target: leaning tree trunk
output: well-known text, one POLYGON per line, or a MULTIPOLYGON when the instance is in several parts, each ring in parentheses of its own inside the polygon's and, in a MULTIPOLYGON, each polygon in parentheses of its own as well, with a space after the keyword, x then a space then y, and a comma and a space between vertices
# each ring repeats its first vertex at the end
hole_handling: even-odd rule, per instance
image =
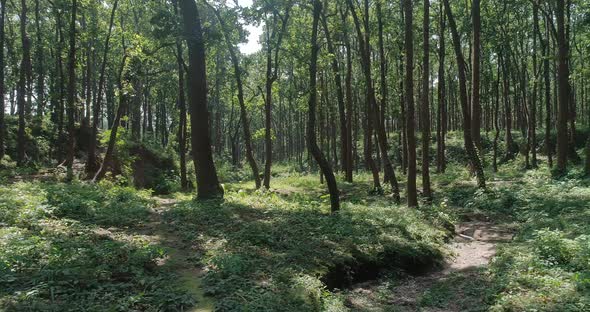
MULTIPOLYGON (((347 1, 353 17, 359 41, 363 71, 365 76, 367 87, 367 103, 369 106, 368 124, 375 126, 377 141, 382 157, 386 180, 390 184, 395 202, 400 202, 399 187, 395 172, 388 154, 388 146, 386 133, 379 120, 380 110, 376 100, 375 92, 372 83, 370 45, 369 12, 369 5, 368 0, 364 0, 365 12, 365 29, 364 36, 362 32, 359 19, 354 9, 354 5, 351 0, 347 1)), ((373 161, 372 156, 368 155, 367 159, 370 160, 369 166, 375 166, 373 161)), ((379 176, 375 174, 375 169, 372 169, 374 178, 379 176)), ((376 187, 379 184, 375 183, 376 187)), ((372 133, 370 130, 369 135, 372 133)))
POLYGON ((456 56, 458 69, 460 98, 463 118, 463 129, 465 149, 472 168, 475 172, 477 179, 479 188, 485 188, 486 184, 484 172, 481 160, 479 156, 471 135, 471 122, 469 112, 467 97, 465 61, 462 52, 460 39, 455 21, 448 0, 444 0, 445 9, 449 23, 453 40, 453 44, 456 56))
POLYGON ((327 21, 327 16, 323 10, 321 20, 327 42, 328 52, 331 56, 331 66, 334 76, 336 88, 338 108, 340 126, 341 148, 341 154, 342 171, 348 172, 348 167, 349 161, 347 158, 349 154, 348 151, 349 148, 347 136, 347 124, 344 97, 344 93, 342 87, 342 80, 340 71, 340 67, 337 56, 328 26, 327 21))
POLYGON ((316 135, 316 114, 317 92, 317 83, 316 81, 319 46, 317 42, 318 32, 318 27, 321 10, 321 4, 319 0, 314 0, 313 11, 313 21, 311 43, 311 56, 309 74, 310 72, 309 93, 310 91, 308 106, 308 132, 307 139, 310 152, 318 164, 326 180, 330 194, 331 204, 331 209, 332 213, 337 212, 340 208, 339 192, 334 174, 329 162, 323 154, 318 145, 316 135))
POLYGON ((188 47, 189 57, 188 79, 189 91, 189 102, 191 114, 191 134, 193 153, 193 159, 196 172, 198 199, 204 199, 218 198, 223 197, 224 192, 219 182, 212 155, 209 122, 209 113, 207 105, 207 93, 205 53, 205 47, 199 15, 197 6, 194 0, 180 0, 180 6, 183 23, 184 33, 188 47))
POLYGON ((105 40, 105 45, 103 53, 103 57, 100 70, 98 90, 93 108, 93 117, 91 133, 91 138, 89 143, 87 164, 86 165, 86 171, 90 174, 94 174, 98 167, 98 163, 96 155, 97 141, 98 129, 100 121, 100 116, 103 92, 105 81, 105 73, 110 40, 114 23, 115 15, 118 3, 118 0, 114 0, 113 6, 110 18, 109 29, 107 36, 105 40))
POLYGON ((230 54, 231 59, 234 69, 234 73, 238 90, 238 100, 240 108, 240 115, 243 132, 247 160, 251 168, 257 190, 261 187, 261 181, 259 172, 259 168, 253 153, 249 118, 248 117, 244 96, 242 76, 242 70, 239 63, 239 59, 234 45, 231 43, 227 28, 224 21, 217 10, 215 9, 207 3, 213 10, 217 18, 221 25, 224 39, 230 54))
POLYGON ((67 181, 73 181, 73 167, 75 148, 75 109, 76 75, 75 71, 76 61, 76 24, 77 4, 77 0, 73 0, 71 10, 70 39, 70 45, 68 59, 68 74, 69 78, 68 83, 68 104, 67 108, 68 122, 68 143, 66 164, 67 168, 67 181))

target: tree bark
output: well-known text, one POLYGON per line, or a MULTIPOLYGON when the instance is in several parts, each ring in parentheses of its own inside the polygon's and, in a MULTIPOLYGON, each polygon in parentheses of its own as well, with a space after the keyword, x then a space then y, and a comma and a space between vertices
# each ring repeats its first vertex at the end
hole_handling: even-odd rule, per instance
POLYGON ((404 0, 405 34, 405 56, 406 54, 405 71, 406 123, 406 132, 408 148, 408 166, 407 189, 407 203, 409 207, 418 207, 416 179, 417 171, 415 127, 414 88, 413 74, 414 68, 413 23, 413 5, 412 0, 404 0))
POLYGON ((481 48, 480 37, 481 29, 480 6, 480 0, 473 0, 472 3, 473 37, 472 56, 472 93, 471 110, 472 108, 471 116, 472 120, 471 125, 471 131, 475 147, 480 151, 482 150, 481 133, 481 115, 480 92, 480 62, 481 48))
POLYGON ((308 145, 310 152, 318 164, 326 180, 330 194, 331 204, 331 209, 332 213, 337 212, 340 208, 339 192, 334 174, 329 162, 322 153, 317 143, 315 126, 316 118, 317 86, 316 78, 317 74, 317 64, 319 48, 317 41, 320 15, 322 8, 319 0, 314 0, 313 11, 313 24, 311 42, 311 59, 309 72, 310 76, 309 88, 310 92, 308 107, 308 145))
POLYGON ((430 143, 431 139, 430 108, 429 96, 430 88, 430 35, 429 29, 430 25, 430 0, 424 0, 423 36, 423 68, 422 91, 422 106, 421 110, 422 130, 422 179, 423 195, 428 201, 432 200, 432 193, 430 181, 430 171, 429 167, 430 163, 430 143))
POLYGON ((6 0, 1 0, 0 3, 0 69, 0 163, 4 157, 5 153, 5 134, 6 130, 5 117, 5 86, 4 79, 5 81, 4 56, 5 34, 4 28, 6 12, 6 0))
POLYGON ((453 44, 456 56, 458 69, 460 98, 463 118, 463 129, 465 149, 473 171, 475 172, 477 179, 478 186, 481 188, 485 188, 486 184, 482 163, 472 139, 471 134, 471 122, 469 112, 467 97, 466 79, 465 68, 465 61, 462 52, 460 41, 460 39, 452 12, 448 0, 444 0, 445 10, 446 11, 453 40, 453 44))
POLYGON ((335 81, 339 116, 341 144, 341 154, 342 171, 347 172, 349 171, 348 165, 349 161, 347 158, 349 154, 348 151, 349 148, 347 136, 347 124, 344 99, 344 93, 342 87, 342 80, 340 72, 340 67, 337 56, 328 26, 326 14, 324 10, 322 10, 321 20, 327 42, 328 52, 331 58, 331 66, 335 81))
POLYGON ((67 181, 73 181, 73 166, 76 140, 75 121, 76 79, 76 74, 75 70, 76 64, 76 24, 77 4, 77 0, 72 0, 70 32, 70 43, 68 58, 68 104, 67 108, 68 122, 68 144, 66 164, 67 166, 67 181))
MULTIPOLYGON (((185 92, 185 81, 184 72, 185 74, 183 55, 182 42, 177 37, 175 43, 176 47, 178 74, 178 100, 179 116, 178 135, 180 159, 180 168, 181 188, 184 192, 189 190, 189 185, 187 177, 186 152, 187 152, 187 114, 185 92)), ((176 16, 179 16, 178 11, 178 4, 177 0, 174 0, 174 11, 176 16)))
POLYGON ((439 37, 440 42, 439 49, 438 97, 438 116, 437 139, 437 169, 438 173, 444 173, 446 170, 446 137, 448 121, 446 100, 445 59, 446 52, 445 39, 445 22, 446 24, 442 0, 440 6, 440 14, 439 37))
POLYGON ((40 0, 35 0, 35 20, 37 36, 36 58, 37 62, 37 113, 39 117, 39 124, 43 123, 42 122, 42 118, 44 114, 44 107, 45 101, 44 97, 45 93, 44 78, 44 57, 42 35, 40 23, 40 0))
POLYGON ((193 155, 193 159, 196 173, 198 197, 200 199, 222 198, 224 192, 219 182, 212 155, 209 122, 209 113, 207 105, 207 94, 205 52, 205 47, 199 15, 197 6, 194 0, 180 0, 180 5, 184 31, 188 47, 189 55, 188 81, 189 89, 189 101, 191 116, 191 127, 193 155))
POLYGON ((569 78, 568 61, 569 55, 568 46, 565 33, 565 0, 557 0, 556 15, 558 29, 557 33, 558 55, 558 105, 557 136, 557 165, 556 169, 558 174, 562 174, 566 172, 567 168, 568 152, 568 144, 569 96, 569 78))
POLYGON ((380 183, 375 182, 375 178, 378 178, 378 170, 371 156, 371 140, 373 125, 375 128, 379 147, 382 157, 386 180, 391 184, 393 196, 396 202, 400 202, 399 188, 398 183, 393 166, 388 155, 388 147, 386 134, 384 128, 380 126, 379 118, 380 114, 380 110, 376 100, 375 92, 372 81, 371 67, 370 44, 369 11, 369 7, 368 0, 364 0, 365 8, 365 31, 363 36, 360 22, 353 5, 352 0, 348 0, 348 5, 353 17, 359 41, 359 46, 361 53, 361 63, 365 77, 367 88, 367 92, 368 116, 367 120, 368 128, 368 144, 369 149, 366 153, 366 157, 370 167, 372 168, 375 188, 380 188, 380 183))
POLYGON ((225 42, 229 51, 234 70, 235 78, 238 90, 238 100, 240 108, 240 114, 246 152, 246 157, 251 169, 257 190, 261 187, 261 181, 258 166, 253 154, 250 126, 247 110, 244 98, 242 75, 242 70, 240 66, 239 59, 235 47, 231 42, 228 34, 228 30, 223 19, 221 17, 218 11, 206 2, 208 6, 212 8, 219 22, 220 22, 225 42))
POLYGON ((17 165, 22 167, 25 163, 25 157, 26 139, 25 135, 27 106, 31 104, 27 102, 27 96, 30 92, 29 87, 31 69, 30 42, 26 29, 27 23, 27 11, 26 0, 21 0, 20 32, 21 33, 22 47, 23 52, 20 71, 19 72, 18 93, 17 98, 18 120, 17 149, 17 165))
POLYGON ((118 0, 114 0, 113 7, 111 13, 109 27, 105 43, 100 71, 98 90, 93 108, 93 116, 91 134, 91 138, 89 143, 88 156, 86 167, 87 174, 94 174, 98 168, 98 163, 96 155, 98 129, 101 116, 101 108, 103 95, 103 91, 105 83, 105 76, 106 66, 109 49, 110 40, 116 12, 118 4, 118 0))

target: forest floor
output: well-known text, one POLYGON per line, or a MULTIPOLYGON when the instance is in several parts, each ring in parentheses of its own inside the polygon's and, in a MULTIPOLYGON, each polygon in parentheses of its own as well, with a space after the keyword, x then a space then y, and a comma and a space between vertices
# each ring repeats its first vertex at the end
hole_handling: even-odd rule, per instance
POLYGON ((420 276, 406 276, 387 291, 383 292, 383 282, 378 280, 356 285, 348 292, 347 299, 350 307, 357 311, 387 311, 387 306, 392 306, 395 311, 453 312, 483 310, 487 307, 476 289, 486 284, 477 284, 484 279, 483 273, 496 253, 498 244, 510 243, 514 236, 514 230, 507 225, 498 225, 490 222, 470 221, 456 225, 455 237, 448 247, 451 254, 440 269, 420 276))
POLYGON ((63 174, 60 170, 0 177, 0 308, 9 311, 97 311, 106 310, 145 311, 365 311, 369 312, 416 311, 436 312, 473 311, 588 311, 590 306, 590 181, 575 170, 562 179, 550 179, 548 170, 521 171, 521 163, 504 165, 502 172, 489 175, 489 189, 478 190, 463 167, 452 167, 443 175, 434 175, 435 201, 415 209, 393 204, 390 197, 368 193, 370 177, 358 175, 354 184, 340 183, 344 208, 336 215, 329 215, 329 199, 317 176, 298 173, 288 168, 278 168, 271 191, 257 191, 249 181, 225 184, 226 195, 223 201, 196 202, 190 194, 175 193, 166 197, 155 197, 148 191, 139 191, 116 182, 105 181, 98 184, 59 182, 63 174))

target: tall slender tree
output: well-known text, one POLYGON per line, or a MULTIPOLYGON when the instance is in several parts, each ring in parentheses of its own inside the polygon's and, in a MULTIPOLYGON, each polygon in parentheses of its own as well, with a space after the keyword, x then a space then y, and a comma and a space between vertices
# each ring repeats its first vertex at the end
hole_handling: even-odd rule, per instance
MULTIPOLYGON (((181 189, 186 192, 189 188, 189 185, 187 175, 186 156, 187 150, 187 115, 185 89, 185 71, 184 64, 182 43, 179 37, 177 35, 175 42, 178 73, 178 106, 179 112, 178 137, 180 160, 180 167, 181 189)), ((174 11, 176 16, 179 16, 178 11, 178 5, 177 0, 174 0, 174 11)))
POLYGON ((25 157, 26 139, 25 135, 26 129, 26 114, 30 105, 27 101, 30 92, 31 68, 31 43, 27 31, 27 5, 26 0, 21 0, 20 30, 22 45, 22 59, 19 74, 17 106, 18 108, 18 124, 17 147, 17 163, 19 166, 23 166, 25 162, 25 157))
POLYGON ((106 69, 110 44, 110 40, 114 24, 116 11, 118 6, 118 0, 114 0, 113 6, 110 17, 109 28, 105 42, 99 77, 98 92, 96 92, 96 98, 93 107, 93 117, 91 131, 91 136, 88 151, 88 157, 86 167, 86 171, 91 174, 94 174, 98 168, 98 164, 96 152, 98 131, 101 115, 103 93, 106 77, 106 69))
POLYGON ((430 16, 430 0, 424 0, 423 36, 423 68, 422 91, 421 124, 422 122, 422 185, 424 197, 431 201, 432 198, 432 193, 430 179, 430 145, 431 141, 430 106, 429 96, 430 90, 430 16))
POLYGON ((5 152, 5 133, 6 129, 5 118, 5 82, 4 59, 5 27, 6 5, 6 0, 1 0, 0 3, 0 161, 4 158, 5 152))
POLYGON ((416 179, 417 172, 415 127, 414 96, 414 82, 413 78, 414 64, 413 23, 413 0, 404 0, 405 36, 405 52, 406 58, 405 63, 406 69, 404 86, 405 84, 406 122, 406 132, 408 148, 408 167, 407 190, 407 203, 409 207, 414 207, 418 206, 416 179))
POLYGON ((73 181, 73 166, 75 153, 76 135, 75 127, 76 85, 76 27, 77 11, 78 5, 77 0, 72 0, 71 12, 70 37, 68 59, 68 96, 67 100, 68 106, 67 105, 68 125, 68 141, 66 165, 67 167, 67 181, 73 181))
POLYGON ((310 77, 309 86, 308 119, 308 129, 307 139, 310 152, 320 167, 322 173, 325 177, 329 189, 331 202, 331 211, 334 213, 340 209, 340 205, 339 192, 334 174, 329 162, 323 154, 317 143, 316 130, 317 78, 317 67, 319 50, 319 46, 317 41, 319 24, 322 6, 319 0, 314 0, 313 5, 313 21, 311 41, 311 54, 309 72, 310 77))
POLYGON ((565 9, 565 0, 556 0, 556 7, 557 34, 558 56, 558 71, 557 75, 558 91, 558 106, 557 131, 557 165, 556 169, 559 174, 563 174, 567 170, 568 150, 568 131, 569 109, 569 78, 568 61, 569 57, 568 44, 566 34, 565 9))
POLYGON ((481 41, 480 43, 481 32, 480 0, 472 0, 472 25, 473 31, 472 54, 472 64, 471 69, 472 69, 471 116, 471 133, 475 147, 478 149, 478 153, 482 149, 481 132, 481 117, 480 88, 480 78, 481 56, 481 41))
POLYGON ((207 95, 205 45, 198 8, 194 0, 179 0, 180 8, 183 24, 184 33, 188 48, 189 59, 188 72, 188 84, 189 88, 188 97, 191 115, 191 134, 193 154, 193 159, 196 172, 198 199, 207 199, 223 197, 224 192, 219 182, 212 155, 209 122, 209 113, 207 105, 207 95))
POLYGON ((460 38, 450 5, 448 0, 443 0, 444 2, 445 9, 451 31, 455 53, 457 61, 459 81, 459 98, 461 105, 463 120, 463 132, 465 149, 472 169, 476 174, 478 186, 481 188, 485 188, 486 184, 484 172, 482 163, 475 146, 471 134, 471 122, 467 98, 466 75, 465 62, 461 46, 460 38))
POLYGON ((213 10, 221 27, 225 43, 229 51, 233 67, 234 67, 234 74, 238 90, 238 100, 240 108, 240 115, 246 151, 246 158, 251 168, 256 187, 258 190, 261 186, 261 182, 258 165, 254 156, 252 145, 250 126, 250 122, 248 116, 247 109, 244 97, 244 91, 242 73, 242 69, 240 66, 240 60, 235 45, 231 43, 230 39, 229 30, 218 10, 214 8, 206 2, 213 10))
POLYGON ((280 63, 279 54, 282 41, 287 30, 287 25, 290 17, 291 3, 288 1, 283 15, 274 9, 271 18, 272 22, 267 21, 266 25, 267 29, 266 48, 266 77, 265 90, 266 94, 265 101, 265 158, 264 181, 263 183, 265 188, 269 189, 270 185, 272 162, 272 151, 273 147, 272 142, 272 117, 273 95, 273 86, 278 78, 278 72, 280 63))
POLYGON ((439 59, 438 82, 438 116, 437 133, 437 171, 443 174, 446 170, 446 138, 448 121, 446 99, 445 61, 446 47, 445 43, 446 23, 443 5, 441 0, 439 8, 439 59))

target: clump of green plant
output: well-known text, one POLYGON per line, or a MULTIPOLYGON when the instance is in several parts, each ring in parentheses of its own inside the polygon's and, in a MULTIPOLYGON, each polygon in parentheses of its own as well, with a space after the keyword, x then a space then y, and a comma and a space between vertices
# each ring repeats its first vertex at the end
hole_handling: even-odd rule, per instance
POLYGON ((100 185, 72 184, 60 184, 52 185, 23 182, 0 187, 0 270, 0 311, 103 311, 142 311, 181 310, 194 304, 194 300, 177 282, 177 277, 165 268, 158 266, 158 261, 166 256, 164 249, 141 236, 102 228, 97 225, 130 225, 132 220, 142 220, 148 208, 147 193, 139 193, 131 189, 104 183, 100 185))
POLYGON ((145 219, 148 215, 151 202, 149 198, 149 191, 137 191, 131 187, 121 186, 106 180, 97 185, 84 183, 60 184, 48 184, 44 186, 47 193, 47 201, 49 205, 55 207, 54 214, 58 217, 66 217, 86 221, 91 221, 97 224, 111 226, 131 225, 145 219))
POLYGON ((317 177, 285 172, 272 183, 277 191, 253 191, 235 186, 227 187, 224 201, 197 202, 184 201, 167 214, 182 236, 205 250, 201 261, 209 270, 205 278, 206 290, 216 298, 218 311, 242 310, 299 311, 328 310, 344 311, 344 304, 337 291, 353 284, 374 278, 389 270, 419 272, 436 266, 443 258, 446 230, 431 223, 443 210, 428 212, 392 205, 391 200, 380 196, 368 197, 365 188, 346 187, 347 199, 338 215, 329 215, 329 202, 317 177))

